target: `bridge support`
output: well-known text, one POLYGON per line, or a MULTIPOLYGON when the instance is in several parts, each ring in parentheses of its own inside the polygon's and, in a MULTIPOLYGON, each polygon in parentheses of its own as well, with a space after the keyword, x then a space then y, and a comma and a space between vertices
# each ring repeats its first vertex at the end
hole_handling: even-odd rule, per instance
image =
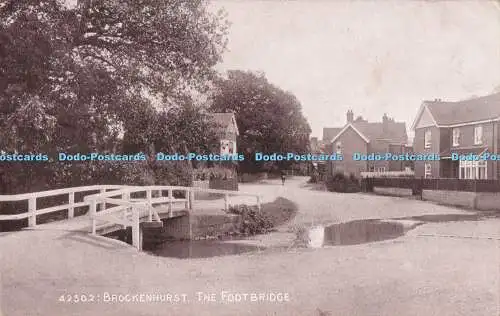
POLYGON ((29 214, 28 223, 29 227, 35 227, 36 225, 36 198, 30 198, 28 202, 28 211, 30 215, 29 214))
POLYGON ((142 248, 142 243, 141 232, 140 221, 139 212, 135 211, 133 212, 132 213, 133 220, 132 229, 132 245, 139 250, 143 249, 142 248))
POLYGON ((192 221, 191 216, 189 213, 188 215, 170 218, 163 220, 164 223, 163 228, 163 233, 165 236, 172 237, 176 239, 181 239, 188 240, 192 238, 192 221))

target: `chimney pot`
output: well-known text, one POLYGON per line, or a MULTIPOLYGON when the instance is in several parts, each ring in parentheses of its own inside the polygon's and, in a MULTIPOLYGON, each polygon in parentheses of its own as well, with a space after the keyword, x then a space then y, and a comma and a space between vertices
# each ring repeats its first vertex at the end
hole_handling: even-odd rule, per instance
POLYGON ((352 110, 348 110, 346 115, 347 117, 347 123, 352 123, 354 119, 354 115, 352 110))

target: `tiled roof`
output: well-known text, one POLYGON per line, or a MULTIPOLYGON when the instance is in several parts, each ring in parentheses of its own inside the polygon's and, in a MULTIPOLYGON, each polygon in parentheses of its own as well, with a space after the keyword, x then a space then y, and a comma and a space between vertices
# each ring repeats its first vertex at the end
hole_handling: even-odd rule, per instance
POLYGON ((435 101, 424 101, 438 125, 449 125, 472 122, 494 119, 500 117, 500 92, 487 96, 455 102, 444 102, 439 100, 435 101))
POLYGON ((366 137, 371 141, 378 140, 386 140, 390 142, 406 144, 407 142, 406 124, 403 122, 398 122, 390 121, 386 123, 384 128, 384 123, 380 122, 370 123, 372 122, 365 122, 361 121, 352 123, 354 127, 362 133, 366 137))
POLYGON ((213 121, 214 122, 222 127, 226 127, 232 124, 232 119, 234 118, 234 114, 232 113, 208 113, 208 115, 213 121))
MULTIPOLYGON (((356 122, 351 123, 357 131, 358 131, 370 141, 381 140, 385 140, 391 142, 391 143, 406 144, 408 140, 406 130, 406 124, 403 122, 398 122, 390 121, 386 122, 386 125, 384 129, 384 123, 380 122, 354 121, 356 122)), ((323 128, 323 137, 325 142, 331 142, 344 128, 323 128)))
POLYGON ((342 127, 340 128, 323 128, 323 142, 327 143, 331 141, 342 129, 342 127))

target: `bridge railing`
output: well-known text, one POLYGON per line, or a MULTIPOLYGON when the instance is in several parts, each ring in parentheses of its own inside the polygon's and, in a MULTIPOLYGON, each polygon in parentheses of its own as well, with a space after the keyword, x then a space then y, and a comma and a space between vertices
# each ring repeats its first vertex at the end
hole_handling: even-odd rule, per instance
POLYGON ((261 210, 261 196, 257 194, 237 191, 175 186, 136 186, 114 185, 95 185, 91 186, 77 187, 12 195, 0 195, 0 202, 28 201, 28 210, 18 214, 8 214, 0 215, 0 220, 16 220, 28 218, 28 227, 35 227, 37 223, 37 216, 67 210, 68 218, 74 218, 76 207, 88 207, 88 212, 91 222, 91 233, 96 234, 98 220, 126 226, 133 226, 133 243, 136 247, 139 243, 139 223, 142 210, 147 210, 148 221, 161 221, 160 217, 153 205, 168 205, 170 216, 172 216, 174 204, 184 204, 186 210, 192 211, 195 198, 194 192, 198 191, 224 195, 224 208, 227 212, 229 208, 229 197, 234 196, 248 196, 255 197, 258 209, 261 210), (68 203, 40 209, 37 208, 37 199, 67 195, 68 203), (98 191, 100 193, 89 194, 83 197, 83 201, 75 202, 75 194, 98 191), (183 198, 176 198, 173 194, 177 191, 183 192, 183 198), (138 195, 145 194, 145 198, 132 198, 132 195, 138 195), (168 192, 167 197, 163 196, 163 192, 168 192))
POLYGON ((84 199, 89 205, 89 211, 91 226, 91 233, 96 236, 97 230, 97 222, 102 221, 115 224, 132 227, 132 244, 140 249, 140 211, 146 208, 149 223, 154 220, 160 222, 161 220, 159 215, 153 206, 160 204, 168 204, 169 216, 172 217, 173 209, 173 205, 181 203, 185 205, 185 209, 192 212, 194 200, 194 191, 200 191, 210 193, 223 194, 225 210, 227 211, 229 207, 229 196, 237 195, 242 196, 252 196, 256 198, 257 205, 259 212, 261 209, 261 196, 256 194, 236 191, 223 190, 175 186, 156 186, 136 187, 125 187, 114 191, 95 194, 86 196, 84 199), (184 198, 174 198, 174 191, 179 191, 183 192, 184 198), (136 195, 145 193, 145 198, 130 198, 134 194, 136 195), (98 213, 97 208, 98 204, 103 205, 98 213), (167 198, 162 195, 164 191, 168 192, 167 198), (109 204, 118 206, 106 208, 109 204))
POLYGON ((0 221, 5 220, 18 220, 28 218, 28 227, 35 227, 37 224, 37 216, 67 210, 68 212, 68 218, 73 218, 75 208, 89 206, 89 202, 84 199, 82 202, 75 202, 75 194, 80 193, 86 193, 94 191, 100 191, 100 193, 105 193, 109 190, 118 190, 128 186, 118 185, 94 185, 92 186, 74 187, 68 188, 29 193, 10 195, 0 195, 0 202, 7 202, 28 201, 28 209, 24 212, 16 214, 0 214, 0 221), (37 208, 37 199, 58 196, 62 196, 67 195, 69 203, 40 209, 37 208))

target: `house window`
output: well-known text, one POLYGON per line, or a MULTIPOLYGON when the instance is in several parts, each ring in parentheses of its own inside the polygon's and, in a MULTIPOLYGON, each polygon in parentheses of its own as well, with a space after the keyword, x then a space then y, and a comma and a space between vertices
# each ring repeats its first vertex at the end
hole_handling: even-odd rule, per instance
POLYGON ((342 154, 342 144, 339 140, 336 144, 336 153, 340 155, 342 154))
POLYGON ((462 159, 459 163, 460 172, 459 173, 459 179, 487 179, 487 163, 485 160, 473 161, 462 161, 462 159))
POLYGON ((386 168, 384 167, 379 167, 378 169, 377 167, 377 172, 385 172, 386 170, 386 168))
POLYGON ((424 136, 424 144, 425 148, 430 148, 431 146, 431 139, 432 133, 431 135, 431 130, 426 130, 424 136))
POLYGON ((425 178, 430 178, 432 176, 432 172, 431 165, 430 163, 425 163, 424 168, 425 168, 424 175, 425 178))
POLYGON ((475 145, 482 144, 483 136, 483 129, 481 125, 474 127, 474 143, 475 145))
POLYGON ((453 135, 453 146, 459 146, 460 136, 460 130, 458 128, 454 128, 452 131, 453 135))

